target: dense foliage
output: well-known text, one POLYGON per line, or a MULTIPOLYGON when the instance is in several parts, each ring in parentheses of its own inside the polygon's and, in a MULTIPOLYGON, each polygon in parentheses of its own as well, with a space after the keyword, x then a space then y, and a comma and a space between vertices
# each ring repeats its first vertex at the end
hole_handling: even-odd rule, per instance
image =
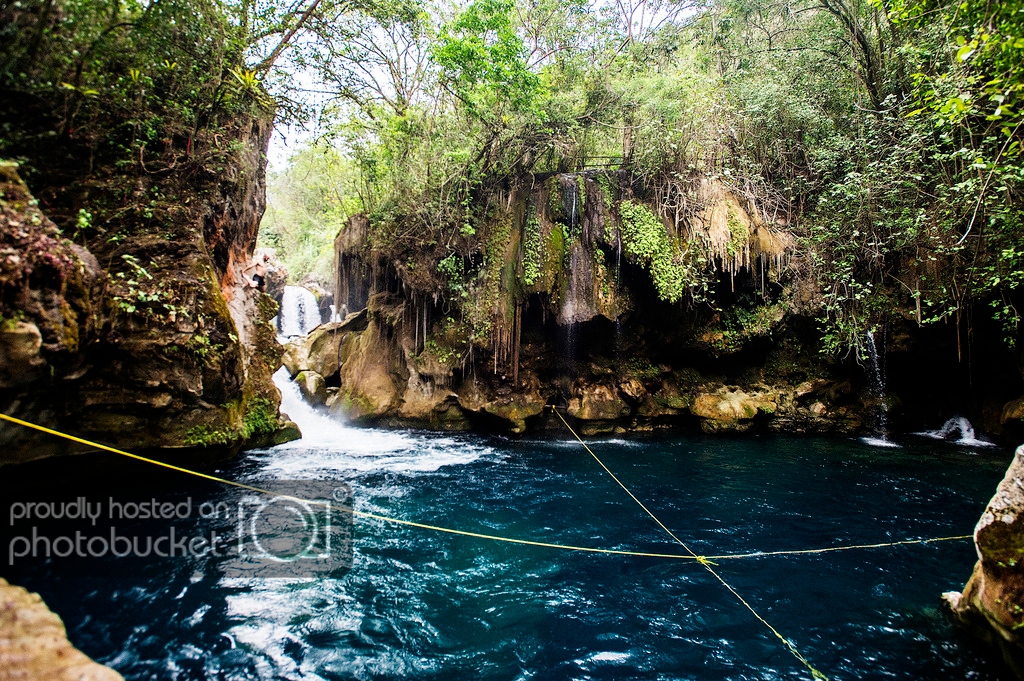
MULTIPOLYGON (((299 153, 272 183, 273 208, 263 239, 287 254, 292 274, 327 273, 331 235, 356 211, 371 215, 371 245, 402 263, 420 257, 456 264, 451 278, 468 277, 494 235, 481 234, 498 193, 529 175, 610 168, 627 170, 625 227, 638 226, 635 248, 651 270, 662 299, 697 301, 690 264, 646 228, 685 220, 701 208, 698 187, 707 178, 719 182, 800 239, 803 269, 818 287, 818 311, 831 352, 860 347, 867 330, 908 312, 921 324, 944 319, 966 327, 981 309, 1001 320, 1011 344, 1019 337, 1024 271, 1024 222, 1021 218, 1024 56, 1024 15, 1017 4, 970 0, 621 0, 471 0, 453 4, 420 0, 307 0, 298 3, 168 0, 146 3, 21 0, 0 2, 0 86, 30 115, 34 100, 61 100, 61 121, 1 131, 0 150, 18 150, 57 134, 77 138, 103 160, 158 173, 190 153, 198 130, 214 131, 241 113, 273 109, 292 121, 319 115, 324 138, 299 153)), ((533 248, 525 279, 537 281, 543 269, 533 248)), ((214 171, 222 159, 212 156, 202 161, 214 171)), ((78 226, 89 229, 88 210, 78 226)))
MULTIPOLYGON (((1019 331, 1024 241, 1020 196, 1022 174, 1020 92, 1024 78, 1022 18, 1014 3, 844 0, 711 0, 699 5, 658 0, 611 4, 539 0, 477 0, 453 9, 439 4, 406 6, 369 28, 369 41, 418 58, 389 61, 390 86, 355 88, 365 95, 336 109, 333 145, 358 170, 357 186, 346 192, 345 207, 370 213, 379 248, 439 248, 438 259, 450 258, 485 216, 489 188, 524 174, 610 167, 629 168, 634 190, 666 216, 697 209, 694 187, 703 177, 717 179, 799 235, 813 277, 820 287, 819 308, 829 351, 860 347, 866 331, 907 309, 921 322, 968 319, 972 304, 992 305, 1012 344, 1019 331)), ((679 257, 660 249, 657 284, 663 298, 677 301, 690 280, 679 257)), ((639 204, 627 203, 626 226, 650 225, 639 204)), ((345 166, 336 186, 352 187, 352 166, 345 166)), ((301 154, 288 176, 307 172, 301 154)), ((638 240, 642 259, 655 260, 638 240)))

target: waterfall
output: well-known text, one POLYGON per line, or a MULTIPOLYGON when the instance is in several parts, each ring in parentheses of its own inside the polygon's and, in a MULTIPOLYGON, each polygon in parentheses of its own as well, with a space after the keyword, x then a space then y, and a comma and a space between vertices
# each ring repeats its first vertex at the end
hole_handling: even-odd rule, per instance
POLYGON ((558 314, 558 323, 564 325, 588 321, 596 316, 598 312, 594 299, 593 263, 589 254, 581 243, 571 245, 568 261, 568 279, 560 308, 558 314))
POLYGON ((342 442, 351 435, 350 429, 309 404, 303 398, 297 384, 292 381, 286 369, 282 367, 273 375, 273 380, 283 396, 279 410, 298 425, 302 434, 303 445, 320 444, 328 444, 342 442))
POLYGON ((947 420, 940 429, 913 433, 916 435, 950 441, 956 444, 971 447, 991 447, 995 444, 977 438, 975 429, 967 418, 955 416, 947 420), (959 434, 959 439, 954 438, 954 434, 959 434))
POLYGON ((562 333, 560 358, 567 376, 574 379, 576 375, 575 365, 577 352, 577 341, 578 331, 576 323, 570 323, 560 327, 562 333))
POLYGON ((897 445, 888 440, 888 407, 885 394, 885 382, 884 333, 882 340, 882 352, 879 352, 873 331, 869 330, 867 334, 867 344, 869 363, 870 390, 875 402, 874 413, 874 427, 877 437, 867 437, 861 439, 866 443, 878 446, 896 447, 897 445))
POLYGON ((281 338, 287 339, 306 335, 321 323, 320 313, 315 297, 310 290, 298 286, 286 286, 282 297, 280 311, 278 318, 278 329, 281 338))
POLYGON ((616 228, 616 253, 615 276, 615 345, 614 347, 617 361, 621 353, 622 329, 620 307, 619 302, 622 291, 621 280, 621 267, 622 245, 621 233, 616 228))
POLYGON ((273 375, 273 381, 282 393, 281 411, 299 426, 302 439, 279 445, 265 454, 263 470, 280 479, 337 479, 340 470, 377 471, 391 471, 403 474, 419 471, 432 472, 445 466, 468 464, 491 452, 489 447, 431 434, 418 434, 410 432, 351 427, 305 402, 296 383, 290 379, 287 369, 282 367, 273 375), (273 455, 274 451, 288 450, 288 456, 273 455))
POLYGON ((570 233, 575 234, 578 223, 578 207, 579 197, 577 184, 573 183, 570 193, 571 197, 571 205, 569 217, 569 221, 570 233))

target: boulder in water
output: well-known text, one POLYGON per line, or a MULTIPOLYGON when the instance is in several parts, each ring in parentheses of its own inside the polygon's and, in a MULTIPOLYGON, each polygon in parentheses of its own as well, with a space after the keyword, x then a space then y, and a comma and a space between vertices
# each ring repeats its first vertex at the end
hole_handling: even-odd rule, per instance
POLYGON ((704 431, 710 433, 729 431, 741 432, 750 428, 754 417, 760 411, 774 413, 778 400, 777 396, 758 393, 749 394, 743 391, 725 388, 713 393, 701 393, 696 396, 690 408, 692 414, 702 418, 701 426, 704 431))
POLYGON ((316 406, 325 405, 327 398, 327 390, 324 377, 314 371, 306 370, 300 372, 296 375, 295 380, 304 399, 311 404, 316 406))

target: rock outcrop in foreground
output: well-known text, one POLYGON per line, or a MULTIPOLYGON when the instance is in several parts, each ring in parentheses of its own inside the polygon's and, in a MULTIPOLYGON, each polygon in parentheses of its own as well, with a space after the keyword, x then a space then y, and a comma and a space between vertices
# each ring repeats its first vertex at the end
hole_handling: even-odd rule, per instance
POLYGON ((123 677, 115 671, 93 661, 68 641, 65 628, 59 616, 50 611, 39 595, 9 584, 0 577, 0 681, 28 680, 65 681, 123 681, 123 677))
POLYGON ((943 596, 958 620, 972 632, 1000 650, 1005 660, 1020 678, 1024 678, 1024 444, 1016 450, 1015 457, 975 529, 974 540, 979 559, 969 580, 962 593, 950 592, 943 596))

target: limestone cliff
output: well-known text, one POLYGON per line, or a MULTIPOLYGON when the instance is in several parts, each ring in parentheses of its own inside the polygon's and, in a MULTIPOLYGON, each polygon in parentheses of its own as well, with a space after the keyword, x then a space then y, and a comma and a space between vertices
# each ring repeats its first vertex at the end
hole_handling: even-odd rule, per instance
POLYGON ((558 425, 544 416, 544 405, 562 405, 589 433, 690 425, 715 433, 755 429, 791 432, 872 433, 889 424, 936 428, 953 414, 968 414, 990 432, 1013 431, 1013 400, 1024 387, 998 331, 974 322, 970 361, 965 363, 958 330, 920 326, 913 311, 894 311, 886 328, 877 330, 876 357, 851 352, 843 357, 824 356, 817 322, 821 301, 794 216, 769 211, 736 190, 711 179, 694 180, 686 196, 650 195, 627 171, 524 176, 481 194, 478 218, 447 241, 381 240, 395 228, 380 229, 366 216, 353 217, 336 237, 336 303, 343 314, 367 309, 361 326, 335 325, 311 338, 285 362, 336 415, 358 422, 422 425, 443 428, 493 427, 522 431, 529 425, 558 425))
POLYGON ((367 310, 343 323, 323 326, 285 356, 285 363, 315 401, 323 401, 333 414, 354 421, 448 428, 493 427, 523 431, 529 423, 556 425, 544 415, 545 404, 561 405, 591 433, 692 423, 708 432, 746 431, 758 423, 772 430, 849 433, 861 428, 870 407, 851 382, 849 368, 817 356, 812 324, 797 317, 803 302, 786 267, 795 255, 795 238, 782 219, 771 224, 758 208, 713 181, 697 186, 690 212, 672 217, 636 195, 625 172, 550 176, 512 185, 489 204, 487 215, 460 244, 401 250, 374 245, 371 221, 360 215, 352 219, 335 240, 337 272, 335 298, 341 311, 367 310), (712 292, 734 304, 724 309, 708 302, 712 292))

